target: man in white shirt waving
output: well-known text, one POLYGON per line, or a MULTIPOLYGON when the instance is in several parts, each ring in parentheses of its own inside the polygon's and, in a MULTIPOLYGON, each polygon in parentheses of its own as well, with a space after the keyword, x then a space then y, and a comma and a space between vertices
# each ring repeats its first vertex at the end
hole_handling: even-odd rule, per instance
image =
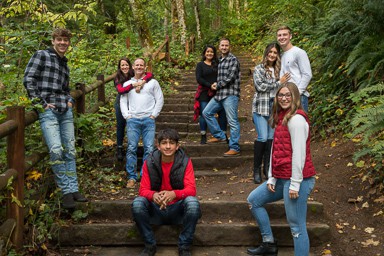
POLYGON ((283 26, 277 29, 277 40, 279 44, 284 51, 281 58, 281 63, 280 78, 286 73, 290 73, 291 77, 289 81, 295 83, 299 90, 301 97, 301 102, 304 110, 308 113, 308 100, 309 94, 306 89, 312 77, 311 65, 307 54, 304 50, 300 48, 295 46, 291 43, 292 35, 291 29, 287 26, 283 26))
POLYGON ((126 167, 128 174, 128 188, 133 188, 138 179, 137 170, 137 148, 141 135, 144 148, 143 163, 147 157, 154 149, 155 131, 155 118, 159 115, 164 103, 163 93, 157 80, 152 79, 142 86, 140 82, 145 75, 146 64, 144 59, 138 57, 134 62, 133 67, 135 76, 124 84, 124 86, 133 85, 135 89, 126 94, 122 95, 120 99, 120 106, 123 117, 127 120, 127 135, 128 141, 126 167))

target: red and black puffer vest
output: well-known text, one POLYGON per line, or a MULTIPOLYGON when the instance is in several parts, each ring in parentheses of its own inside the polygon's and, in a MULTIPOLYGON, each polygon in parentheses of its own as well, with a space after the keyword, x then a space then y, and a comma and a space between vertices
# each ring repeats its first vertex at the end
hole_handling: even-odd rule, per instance
MULTIPOLYGON (((275 128, 272 156, 272 176, 276 178, 286 179, 290 179, 292 175, 292 152, 291 137, 287 125, 282 124, 283 119, 287 111, 282 111, 279 113, 279 117, 277 125, 275 128)), ((303 171, 303 178, 307 178, 315 175, 316 174, 314 166, 311 158, 310 147, 310 132, 306 141, 306 156, 305 163, 303 171)), ((308 115, 302 110, 297 110, 296 114, 303 115, 309 125, 308 115)))

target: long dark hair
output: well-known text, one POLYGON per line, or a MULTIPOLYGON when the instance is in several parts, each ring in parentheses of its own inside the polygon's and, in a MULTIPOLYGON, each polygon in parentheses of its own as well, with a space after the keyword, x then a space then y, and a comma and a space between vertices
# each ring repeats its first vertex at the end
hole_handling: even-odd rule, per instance
POLYGON ((217 68, 218 64, 217 52, 215 47, 212 45, 206 45, 202 53, 202 61, 205 61, 206 59, 205 54, 206 52, 210 47, 213 51, 214 56, 213 54, 212 64, 212 67, 217 68))
POLYGON ((116 82, 119 83, 123 83, 129 80, 134 76, 134 72, 132 68, 132 65, 129 59, 125 57, 123 57, 119 60, 118 64, 117 73, 115 79, 116 82), (129 71, 127 75, 124 74, 121 70, 121 63, 122 61, 126 61, 128 63, 129 67, 129 71))
POLYGON ((270 118, 270 123, 272 128, 276 127, 278 122, 279 114, 283 110, 280 105, 278 101, 278 95, 282 88, 286 88, 290 91, 291 95, 291 106, 287 113, 285 115, 282 124, 286 126, 288 122, 293 115, 295 115, 297 110, 299 109, 303 110, 301 103, 300 93, 296 85, 297 84, 295 84, 291 82, 287 82, 287 83, 280 85, 277 91, 275 96, 272 110, 272 114, 270 118))
POLYGON ((281 49, 278 43, 274 42, 269 44, 268 44, 264 52, 263 59, 262 63, 268 76, 272 77, 272 74, 269 68, 270 68, 268 65, 267 57, 269 53, 272 48, 276 48, 277 52, 277 56, 276 60, 272 65, 271 67, 273 68, 274 68, 274 73, 276 80, 279 80, 281 65, 281 49))

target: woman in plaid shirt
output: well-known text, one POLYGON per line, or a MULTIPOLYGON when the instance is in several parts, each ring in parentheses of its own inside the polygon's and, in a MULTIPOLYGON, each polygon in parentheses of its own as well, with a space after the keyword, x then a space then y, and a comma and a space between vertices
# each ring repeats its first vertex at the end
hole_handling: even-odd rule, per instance
POLYGON ((271 113, 271 108, 275 91, 279 85, 287 82, 291 76, 288 73, 279 78, 280 68, 281 68, 280 47, 277 43, 270 43, 265 49, 262 63, 256 66, 253 75, 255 90, 252 107, 253 119, 257 133, 257 138, 254 142, 254 168, 253 172, 254 176, 254 183, 258 184, 261 183, 261 166, 264 159, 263 172, 266 178, 268 173, 271 147, 273 139, 274 129, 268 124, 268 120, 271 113))

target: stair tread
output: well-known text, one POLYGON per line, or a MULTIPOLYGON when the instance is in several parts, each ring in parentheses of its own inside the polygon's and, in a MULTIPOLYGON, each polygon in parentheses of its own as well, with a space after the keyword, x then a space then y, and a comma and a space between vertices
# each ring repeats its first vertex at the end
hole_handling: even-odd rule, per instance
MULTIPOLYGON (((135 246, 113 247, 108 247, 90 246, 88 247, 62 247, 60 251, 63 255, 78 255, 82 252, 83 255, 87 254, 98 256, 118 256, 125 255, 129 256, 134 255, 138 255, 143 250, 143 246, 135 246)), ((193 246, 191 251, 193 255, 204 255, 215 256, 213 255, 227 256, 248 255, 246 251, 248 247, 242 246, 193 246)), ((178 256, 177 246, 157 246, 157 256, 178 256)), ((279 256, 292 256, 294 253, 292 248, 283 247, 279 247, 279 256)), ((314 256, 314 254, 310 252, 310 256, 314 256)))

